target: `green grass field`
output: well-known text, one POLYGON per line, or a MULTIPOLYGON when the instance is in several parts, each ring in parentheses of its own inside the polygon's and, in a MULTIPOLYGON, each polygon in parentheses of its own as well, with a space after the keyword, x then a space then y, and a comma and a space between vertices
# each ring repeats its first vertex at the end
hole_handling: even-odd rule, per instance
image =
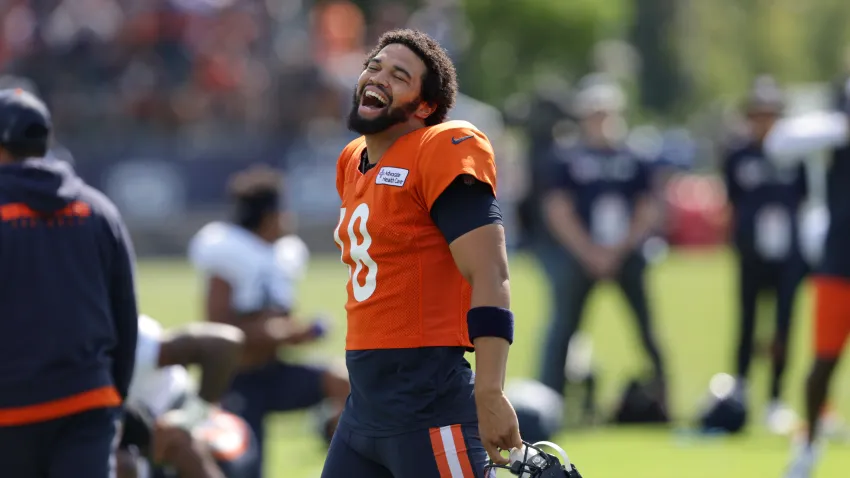
MULTIPOLYGON (((631 428, 600 428, 589 431, 566 432, 555 440, 563 446, 588 478, 779 478, 789 455, 789 439, 770 435, 761 426, 762 404, 767 393, 768 361, 759 357, 753 367, 751 424, 746 435, 729 438, 698 438, 669 429, 631 428)), ((735 337, 735 274, 729 254, 713 253, 675 253, 652 270, 650 287, 657 321, 671 375, 671 400, 677 417, 685 426, 695 410, 712 374, 731 370, 735 337)), ((590 301, 585 327, 592 335, 601 377, 601 406, 610 406, 628 377, 643 370, 645 364, 631 318, 617 290, 606 285, 598 289, 590 301)), ((513 377, 534 376, 548 310, 547 289, 534 261, 522 255, 511 259, 513 307, 517 315, 517 340, 511 351, 509 375, 513 377)), ((170 326, 199 318, 201 300, 198 280, 184 262, 144 261, 139 266, 141 310, 170 326)), ((274 417, 269 441, 267 476, 274 478, 319 478, 325 449, 313 433, 307 415, 295 413, 274 417)), ((305 360, 313 356, 331 359, 343 357, 345 269, 334 256, 314 259, 308 277, 302 286, 300 308, 303 313, 325 311, 336 315, 338 326, 322 345, 302 348, 297 354, 305 360)), ((800 411, 803 379, 810 360, 810 301, 805 287, 797 304, 793 357, 786 383, 786 398, 800 411)), ((816 476, 822 478, 850 476, 850 444, 831 443, 816 476)), ((850 417, 850 366, 844 364, 834 384, 831 397, 843 416, 850 417)), ((768 339, 772 322, 768 316, 761 321, 759 336, 768 339)))

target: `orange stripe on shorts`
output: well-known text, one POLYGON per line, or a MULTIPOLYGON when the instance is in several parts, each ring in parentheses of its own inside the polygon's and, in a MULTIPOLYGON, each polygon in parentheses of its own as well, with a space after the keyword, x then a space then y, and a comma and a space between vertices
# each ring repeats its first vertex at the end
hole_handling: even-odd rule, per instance
POLYGON ((474 478, 474 476, 468 455, 460 424, 436 428, 429 429, 432 447, 440 475, 440 478, 474 478))

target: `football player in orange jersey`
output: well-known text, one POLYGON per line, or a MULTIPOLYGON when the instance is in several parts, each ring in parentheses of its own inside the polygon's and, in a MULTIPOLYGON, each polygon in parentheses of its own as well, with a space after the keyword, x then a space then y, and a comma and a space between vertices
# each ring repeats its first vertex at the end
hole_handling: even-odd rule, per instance
POLYGON ((806 383, 806 415, 808 427, 797 440, 793 457, 784 478, 810 478, 824 449, 825 419, 829 417, 826 407, 829 389, 843 350, 850 344, 850 250, 847 246, 850 241, 850 190, 847 186, 850 181, 850 77, 844 76, 836 86, 834 94, 834 107, 827 111, 817 111, 781 120, 772 128, 765 140, 765 152, 780 167, 793 167, 801 160, 820 158, 825 154, 830 159, 826 176, 826 205, 829 211, 829 224, 823 244, 822 258, 815 272, 814 358, 806 383))
POLYGON ((515 411, 503 393, 508 353, 513 337, 507 257, 500 210, 496 198, 496 172, 493 150, 487 137, 469 122, 445 120, 455 100, 457 85, 455 69, 445 50, 424 33, 400 29, 384 34, 367 58, 355 90, 348 127, 363 135, 346 146, 338 160, 337 187, 342 203, 335 238, 351 277, 348 282, 346 358, 352 389, 325 463, 322 478, 483 478, 488 455, 495 463, 509 462, 499 452, 522 446, 515 411), (476 374, 463 354, 475 348, 476 374))

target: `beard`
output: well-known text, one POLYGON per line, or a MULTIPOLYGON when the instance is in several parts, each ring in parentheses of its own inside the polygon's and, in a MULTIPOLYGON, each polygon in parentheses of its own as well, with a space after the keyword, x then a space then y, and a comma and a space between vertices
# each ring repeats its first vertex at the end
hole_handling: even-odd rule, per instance
POLYGON ((420 102, 418 99, 399 106, 392 106, 392 97, 388 96, 390 106, 385 107, 377 117, 371 119, 367 119, 360 116, 358 110, 362 100, 363 90, 358 93, 355 89, 352 107, 349 114, 347 124, 349 130, 362 135, 371 135, 381 133, 395 125, 406 122, 416 110, 420 102))

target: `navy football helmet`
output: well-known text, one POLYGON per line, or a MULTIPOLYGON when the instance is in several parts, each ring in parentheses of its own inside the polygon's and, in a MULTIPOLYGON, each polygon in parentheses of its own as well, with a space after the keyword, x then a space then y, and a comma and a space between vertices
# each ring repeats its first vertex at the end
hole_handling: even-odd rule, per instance
POLYGON ((565 451, 556 444, 544 441, 533 444, 523 441, 524 447, 520 456, 518 451, 512 452, 511 464, 507 465, 496 465, 491 460, 485 468, 485 476, 495 476, 491 470, 498 468, 509 470, 512 474, 521 478, 583 478, 575 467, 570 461, 565 451), (559 454, 561 459, 542 450, 541 445, 554 450, 559 454))
POLYGON ((743 384, 739 382, 729 374, 721 373, 713 376, 710 382, 709 391, 703 401, 698 419, 700 428, 703 432, 738 433, 744 428, 747 420, 747 408, 743 384))

